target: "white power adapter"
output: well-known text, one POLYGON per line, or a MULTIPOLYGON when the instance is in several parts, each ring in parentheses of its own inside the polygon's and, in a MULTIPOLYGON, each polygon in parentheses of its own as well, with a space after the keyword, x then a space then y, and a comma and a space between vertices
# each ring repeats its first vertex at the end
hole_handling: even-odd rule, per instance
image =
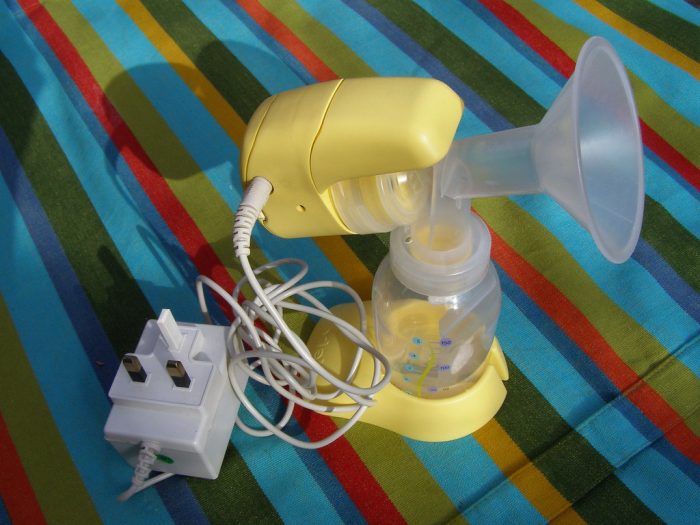
MULTIPOLYGON (((170 310, 163 310, 158 320, 148 321, 134 353, 124 356, 109 393, 113 405, 104 429, 105 437, 136 470, 132 486, 142 485, 151 470, 210 479, 217 478, 224 457, 240 404, 229 383, 226 342, 228 327, 175 322, 170 310)), ((240 385, 245 385, 248 376, 236 366, 235 375, 240 385)))

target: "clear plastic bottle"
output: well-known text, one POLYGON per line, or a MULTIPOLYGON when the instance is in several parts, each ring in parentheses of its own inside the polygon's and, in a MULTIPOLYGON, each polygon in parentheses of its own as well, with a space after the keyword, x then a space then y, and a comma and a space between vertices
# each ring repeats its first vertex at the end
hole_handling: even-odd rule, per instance
POLYGON ((447 201, 432 208, 439 212, 416 224, 394 230, 391 236, 390 253, 380 266, 375 276, 372 295, 377 343, 392 364, 392 383, 409 394, 427 398, 446 398, 462 392, 479 378, 492 343, 501 304, 501 291, 496 270, 490 262, 490 235, 484 223, 474 214, 455 208, 454 201, 447 201))

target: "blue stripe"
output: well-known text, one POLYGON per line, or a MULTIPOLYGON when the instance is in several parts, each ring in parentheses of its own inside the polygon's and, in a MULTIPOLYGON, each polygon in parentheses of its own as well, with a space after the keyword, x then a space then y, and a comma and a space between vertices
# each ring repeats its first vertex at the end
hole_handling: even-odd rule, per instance
MULTIPOLYGON (((81 1, 75 5, 89 21, 124 67, 130 68, 128 72, 199 166, 203 167, 208 179, 231 210, 237 208, 241 190, 237 169, 238 163, 238 149, 194 94, 122 10, 112 4, 96 6, 93 2, 81 1), (113 31, 114 24, 118 24, 122 31, 113 31), (161 88, 165 82, 168 86, 168 91, 161 88), (199 129, 207 129, 208 133, 200 133, 199 129)), ((313 265, 314 272, 319 279, 342 280, 336 269, 332 266, 311 239, 279 239, 262 228, 254 228, 253 238, 268 258, 297 257, 307 260, 313 265)), ((347 299, 337 291, 325 291, 321 297, 328 297, 331 304, 347 299)), ((283 268, 281 273, 288 277, 293 268, 283 268)), ((109 86, 105 91, 109 96, 109 86)), ((215 242, 220 239, 209 240, 215 242)))
POLYGON ((682 176, 661 159, 649 148, 645 146, 645 189, 647 194, 662 205, 667 211, 673 215, 674 219, 696 237, 700 237, 700 214, 695 212, 700 205, 700 192, 696 189, 682 176))
POLYGON ((391 41, 401 49, 432 76, 443 81, 452 87, 463 99, 467 108, 472 112, 492 130, 497 131, 512 128, 512 124, 495 110, 445 66, 427 51, 419 45, 376 9, 359 0, 343 0, 345 4, 349 6, 362 16, 373 25, 391 41))
POLYGON ((526 503, 517 501, 525 499, 522 493, 511 482, 504 482, 498 486, 498 497, 489 497, 490 493, 477 501, 462 512, 470 523, 487 524, 519 523, 531 525, 548 523, 546 519, 531 505, 527 507, 521 504, 515 507, 511 506, 510 502, 526 503))
POLYGON ((50 276, 56 286, 56 290, 86 353, 88 359, 102 387, 104 394, 108 392, 117 369, 119 362, 110 342, 94 312, 91 305, 58 240, 40 203, 34 193, 4 131, 0 128, 0 170, 22 216, 50 276))
MULTIPOLYGON (((300 4, 313 16, 335 34, 361 59, 382 76, 407 76, 430 77, 433 76, 410 57, 391 40, 363 17, 356 11, 341 3, 334 4, 314 2, 313 0, 300 0, 300 4)), ((483 123, 469 108, 465 107, 457 132, 457 136, 490 132, 490 128, 483 123)))
MULTIPOLYGON (((656 442, 667 442, 662 431, 652 424, 610 381, 580 348, 536 305, 525 294, 504 272, 499 272, 505 294, 500 324, 518 328, 500 335, 504 347, 511 359, 563 418, 592 444, 613 466, 620 466, 638 451, 656 442), (603 428, 606 432, 595 432, 595 427, 603 428)), ((696 482, 700 481, 700 468, 670 445, 659 448, 664 452, 664 457, 684 474, 696 482)))
MULTIPOLYGON (((118 359, 107 336, 104 331, 48 220, 4 134, 0 133, 1 162, 4 175, 49 273, 57 288, 57 292, 63 304, 105 394, 109 389, 118 365, 118 359)), ((180 491, 177 514, 171 506, 167 509, 178 519, 187 509, 188 523, 201 522, 205 519, 201 508, 187 488, 180 491)), ((82 109, 81 115, 92 124, 90 128, 96 139, 102 138, 107 147, 115 147, 108 139, 70 79, 64 76, 65 87, 82 109)), ((158 234, 172 236, 154 210, 138 185, 130 176, 130 172, 124 172, 122 180, 128 181, 131 189, 140 189, 136 193, 144 204, 148 203, 145 213, 159 228, 158 234)), ((61 70, 57 60, 31 24, 25 18, 22 25, 31 30, 30 35, 40 44, 45 55, 53 61, 55 70, 61 70)), ((137 229, 151 246, 155 247, 154 253, 161 251, 159 238, 145 227, 138 225, 137 229)), ((49 72, 42 68, 43 82, 51 83, 49 72)), ((67 121, 73 132, 78 134, 78 127, 71 124, 72 120, 67 121)), ((34 67, 39 68, 42 60, 34 60, 34 67)), ((167 265, 156 262, 156 266, 168 269, 167 265)), ((56 105, 69 104, 65 101, 56 101, 56 105)), ((179 261, 181 269, 186 263, 179 261)), ((185 481, 172 483, 183 485, 185 481)), ((163 489, 158 486, 158 491, 163 493, 163 489)), ((53 92, 61 93, 57 87, 53 92)), ((137 262, 142 267, 146 266, 141 262, 137 262)), ((79 139, 76 143, 85 143, 79 139)))
MULTIPOLYGON (((256 438, 236 429, 232 436, 232 441, 248 466, 256 480, 286 523, 306 523, 323 522, 362 523, 364 519, 347 493, 317 451, 298 449, 274 437, 256 438), (284 465, 285 476, 279 476, 280 465, 284 465), (296 480, 293 484, 288 483, 290 479, 296 480), (313 517, 312 512, 318 513, 313 517)), ((281 407, 280 396, 269 388, 249 383, 245 392, 261 413, 271 420, 279 419, 281 407)), ((309 439, 294 418, 283 430, 300 439, 309 439)), ((258 425, 242 407, 239 417, 250 426, 258 429, 258 425)))
POLYGON ((120 188, 113 168, 104 162, 104 151, 87 128, 70 101, 49 66, 16 25, 5 24, 12 38, 5 48, 6 55, 16 69, 45 119, 109 235, 155 311, 166 307, 171 308, 176 316, 184 320, 197 320, 201 318, 191 283, 182 276, 179 267, 172 262, 168 248, 152 232, 127 194, 120 188), (151 254, 152 264, 144 264, 144 254, 151 254))
POLYGON ((5 506, 2 496, 2 494, 0 494, 0 525, 11 525, 10 517, 5 506))
POLYGON ((464 5, 475 14, 482 22, 486 24, 514 49, 528 61, 539 69, 552 80, 562 87, 566 82, 567 78, 554 68, 541 56, 516 35, 492 13, 477 0, 461 0, 464 5))
POLYGON ((689 73, 658 56, 611 27, 578 5, 558 0, 534 0, 566 23, 571 25, 590 35, 598 35, 607 39, 615 48, 627 68, 631 70, 667 103, 685 118, 700 127, 700 114, 697 110, 696 98, 687 95, 697 91, 698 83, 689 73))
POLYGON ((195 0, 184 0, 187 6, 217 38, 253 75, 271 94, 288 89, 292 86, 302 85, 316 82, 312 76, 291 53, 260 27, 248 15, 238 4, 231 2, 209 2, 204 4, 195 0))
POLYGON ((148 525, 157 522, 168 523, 172 521, 155 491, 146 491, 127 505, 118 503, 115 496, 128 485, 132 470, 110 444, 104 440, 103 429, 110 407, 99 382, 65 311, 48 273, 14 202, 3 177, 0 187, 0 209, 4 217, 0 222, 0 238, 10 239, 10 249, 0 250, 0 289, 17 330, 20 340, 57 427, 88 492, 103 520, 108 523, 141 523, 148 525), (61 372, 61 381, 56 380, 57 370, 61 372))
POLYGON ((633 259, 621 265, 614 265, 606 262, 596 248, 588 232, 566 213, 552 199, 538 195, 513 197, 514 201, 529 213, 555 236, 580 267, 585 270, 597 286, 617 305, 639 325, 656 336, 666 348, 673 348, 681 344, 689 334, 698 329, 698 323, 664 291, 673 280, 660 285, 657 279, 666 275, 651 275, 633 259), (644 300, 648 297, 654 297, 654 301, 644 300), (644 298, 638 297, 643 292, 644 298))
POLYGON ((617 472, 618 478, 634 492, 645 495, 644 503, 666 523, 677 524, 697 523, 700 506, 700 491, 682 478, 676 475, 673 468, 657 450, 651 448, 647 448, 634 457, 617 472))
POLYGON ((530 96, 543 107, 549 107, 559 93, 561 84, 553 80, 526 56, 518 52, 497 32, 471 10, 467 8, 456 0, 444 0, 440 2, 432 2, 428 0, 418 0, 420 5, 466 45, 470 47, 506 76, 515 85, 530 96), (537 85, 537 90, 531 87, 537 85))
POLYGON ((428 77, 428 73, 408 56, 382 33, 350 7, 341 3, 317 2, 313 0, 298 0, 299 4, 320 23, 325 26, 372 69, 384 76, 409 76, 428 77))
MULTIPOLYGON (((296 76, 295 82, 299 82, 302 84, 311 84, 316 82, 315 78, 289 50, 255 22, 240 5, 234 2, 223 2, 223 7, 230 11, 228 19, 235 19, 239 25, 241 23, 261 42, 272 52, 274 56, 278 57, 286 67, 284 69, 293 72, 296 76)), ((269 77, 274 77, 271 72, 277 73, 281 68, 275 67, 258 76, 256 73, 256 78, 261 81, 269 80, 269 77)), ((260 69, 261 64, 255 63, 254 68, 260 69)), ((273 90, 270 92, 276 92, 279 90, 273 90)), ((282 88, 281 91, 288 88, 282 88)))
MULTIPOLYGON (((633 254, 633 258, 653 276, 670 297, 688 313, 696 322, 700 322, 700 299, 697 292, 685 281, 667 263, 644 239, 641 238, 633 254)), ((675 320, 667 319, 667 323, 672 326, 675 320)))
POLYGON ((696 25, 700 26, 700 10, 696 6, 692 5, 692 0, 646 0, 667 11, 672 13, 681 18, 683 18, 696 25))

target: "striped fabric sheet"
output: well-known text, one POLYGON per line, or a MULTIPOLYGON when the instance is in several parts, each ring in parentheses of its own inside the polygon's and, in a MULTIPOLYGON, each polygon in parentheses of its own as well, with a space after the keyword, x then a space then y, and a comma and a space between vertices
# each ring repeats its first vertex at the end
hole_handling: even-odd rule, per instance
MULTIPOLYGON (((81 0, 67 1, 4 0, 0 12, 0 430, 0 523, 360 523, 649 522, 692 523, 700 516, 700 147, 700 12, 694 2, 677 0, 420 0, 415 3, 393 0, 208 0, 81 0), (145 321, 167 306, 182 320, 199 321, 192 279, 203 272, 229 289, 240 276, 228 239, 239 196, 238 155, 246 123, 259 103, 271 93, 337 77, 406 75, 436 77, 448 83, 466 101, 459 137, 537 123, 573 71, 578 50, 590 35, 602 35, 616 47, 628 71, 638 105, 644 142, 647 193, 641 241, 629 262, 619 266, 606 263, 582 228, 546 196, 482 199, 474 205, 493 231, 493 255, 505 293, 498 333, 512 372, 505 405, 494 419, 472 436, 440 445, 415 441, 360 423, 343 438, 319 451, 300 451, 273 439, 257 440, 235 430, 218 480, 172 478, 120 505, 115 498, 129 480, 131 471, 101 435, 110 406, 107 393, 121 355, 133 349, 145 321)), ((344 279, 368 299, 373 274, 388 248, 383 235, 282 240, 256 228, 254 258, 258 261, 297 255, 309 260, 313 278, 344 279)), ((316 440, 337 427, 330 418, 298 412, 294 424, 296 432, 316 440)), ((276 409, 276 397, 257 389, 250 393, 270 413, 276 409)))

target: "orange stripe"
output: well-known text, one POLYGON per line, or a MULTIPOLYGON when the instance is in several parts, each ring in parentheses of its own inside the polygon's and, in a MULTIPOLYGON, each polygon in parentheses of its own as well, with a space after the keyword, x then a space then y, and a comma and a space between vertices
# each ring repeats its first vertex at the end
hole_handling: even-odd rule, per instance
POLYGON ((195 95, 209 110, 219 124, 236 144, 241 144, 246 126, 243 120, 233 109, 210 81, 198 70, 196 66, 162 27, 139 0, 117 0, 117 2, 170 64, 195 95))
POLYGON ((505 430, 496 420, 492 419, 489 423, 473 434, 475 438, 509 480, 548 521, 568 510, 568 516, 572 523, 585 523, 568 501, 550 482, 544 475, 528 458, 511 438, 505 430))
POLYGON ((700 79, 700 64, 658 38, 621 17, 595 0, 575 0, 580 6, 604 22, 627 36, 638 44, 660 57, 684 70, 697 79, 700 79))

